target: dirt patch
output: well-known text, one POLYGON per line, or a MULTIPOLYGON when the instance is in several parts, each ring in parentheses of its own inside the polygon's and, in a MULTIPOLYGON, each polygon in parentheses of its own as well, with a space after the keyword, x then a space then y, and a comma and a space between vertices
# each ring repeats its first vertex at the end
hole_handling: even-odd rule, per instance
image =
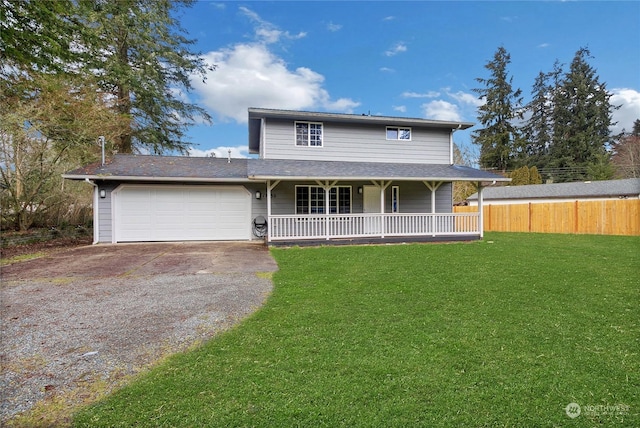
POLYGON ((5 246, 6 247, 0 247, 0 258, 5 259, 10 259, 14 257, 29 254, 40 253, 49 254, 53 252, 91 244, 92 238, 88 236, 83 237, 68 237, 53 239, 45 241, 26 244, 5 246))
MULTIPOLYGON (((273 287, 268 273, 277 268, 267 249, 255 244, 186 244, 173 244, 93 246, 59 250, 46 257, 3 267, 1 292, 2 339, 0 385, 2 422, 6 422, 16 415, 48 402, 62 408, 61 414, 68 416, 70 409, 120 385, 122 381, 144 369, 166 355, 183 350, 211 337, 242 319, 262 305, 273 287), (100 394, 94 393, 98 384, 100 394)), ((58 418, 54 424, 65 423, 58 418)))

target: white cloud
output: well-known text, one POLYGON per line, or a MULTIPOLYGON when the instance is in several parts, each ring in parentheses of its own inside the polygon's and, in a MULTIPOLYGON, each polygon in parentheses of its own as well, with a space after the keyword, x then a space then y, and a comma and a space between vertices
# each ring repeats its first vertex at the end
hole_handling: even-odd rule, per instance
POLYGON ((435 91, 429 91, 425 93, 420 93, 407 91, 400 95, 404 98, 434 98, 440 96, 440 93, 435 91))
POLYGON ((206 82, 193 78, 192 84, 196 92, 201 98, 198 102, 208 109, 220 121, 234 120, 239 123, 247 123, 247 108, 254 107, 300 110, 309 109, 322 109, 338 112, 350 113, 361 104, 348 98, 333 99, 324 87, 324 76, 306 67, 289 69, 285 61, 270 50, 270 45, 283 38, 293 39, 303 37, 304 32, 295 37, 277 28, 246 7, 241 7, 240 11, 255 23, 256 41, 249 43, 239 43, 204 55, 204 60, 209 64, 216 64, 216 70, 208 72, 206 82))
POLYGON ((394 73, 395 71, 395 69, 387 67, 382 67, 379 69, 381 72, 388 73, 394 73))
POLYGON ((227 158, 231 155, 231 158, 247 158, 249 153, 248 152, 248 146, 240 146, 232 147, 223 146, 211 149, 202 150, 191 147, 188 151, 189 156, 194 157, 208 157, 227 158), (229 149, 232 152, 229 156, 229 149))
POLYGON ((383 21, 392 21, 396 19, 396 17, 394 16, 387 16, 383 18, 383 21))
POLYGON ((436 120, 455 121, 460 121, 462 120, 460 115, 458 106, 443 100, 434 100, 421 106, 423 110, 425 118, 436 120))
POLYGON ((550 46, 550 44, 548 43, 542 43, 536 46, 539 48, 546 48, 550 46))
POLYGON ((389 56, 394 56, 400 53, 406 52, 407 51, 407 47, 404 43, 400 42, 399 42, 390 49, 384 52, 384 55, 389 56))
POLYGON ((615 88, 611 90, 612 95, 610 99, 611 104, 615 106, 621 105, 621 107, 613 112, 613 121, 618 123, 612 127, 612 132, 615 134, 620 133, 624 129, 628 132, 632 130, 634 121, 640 118, 640 92, 636 90, 628 88, 615 88))
POLYGON ((327 30, 331 32, 336 32, 342 29, 343 26, 340 24, 334 24, 333 22, 329 22, 327 25, 327 30))
POLYGON ((291 109, 314 109, 321 108, 333 111, 350 113, 359 103, 347 98, 333 100, 330 95, 323 87, 324 77, 308 68, 300 67, 291 71, 282 59, 271 52, 265 44, 256 43, 254 44, 239 44, 229 48, 206 54, 204 59, 209 63, 217 65, 216 71, 209 72, 205 83, 198 79, 193 79, 192 84, 202 99, 201 103, 222 120, 232 119, 240 123, 247 122, 247 107, 291 109))
POLYGON ((447 95, 449 96, 458 102, 462 104, 466 104, 475 107, 480 107, 485 102, 473 94, 460 91, 454 93, 447 91, 447 95))
POLYGON ((400 106, 393 106, 393 110, 403 113, 405 113, 407 109, 406 106, 402 105, 400 106))
POLYGON ((239 7, 240 11, 249 18, 256 24, 255 33, 257 39, 263 43, 272 44, 278 42, 282 38, 295 40, 306 37, 306 32, 300 32, 297 34, 293 35, 287 31, 281 30, 271 23, 262 19, 257 13, 246 7, 239 7))
POLYGON ((222 121, 231 119, 239 123, 247 123, 247 108, 255 107, 299 110, 310 109, 322 109, 338 112, 350 113, 361 104, 348 98, 333 99, 324 87, 324 76, 306 67, 299 67, 294 70, 289 69, 285 61, 270 50, 269 46, 282 38, 293 39, 303 37, 305 33, 293 36, 261 18, 258 14, 245 7, 241 7, 240 11, 254 22, 257 41, 250 43, 241 43, 205 54, 204 59, 207 63, 216 65, 215 71, 208 72, 206 82, 193 78, 192 82, 194 89, 201 98, 200 103, 210 110, 213 116, 222 121))

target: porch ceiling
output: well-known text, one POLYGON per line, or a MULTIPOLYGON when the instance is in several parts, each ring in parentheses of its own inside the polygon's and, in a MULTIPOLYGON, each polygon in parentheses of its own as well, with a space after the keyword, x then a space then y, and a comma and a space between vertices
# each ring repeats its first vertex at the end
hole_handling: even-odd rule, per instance
POLYGON ((320 161, 308 161, 265 159, 250 159, 248 163, 248 175, 250 179, 259 180, 321 180, 325 179, 340 180, 368 180, 445 181, 510 181, 510 179, 488 172, 464 166, 454 165, 364 162, 320 161))

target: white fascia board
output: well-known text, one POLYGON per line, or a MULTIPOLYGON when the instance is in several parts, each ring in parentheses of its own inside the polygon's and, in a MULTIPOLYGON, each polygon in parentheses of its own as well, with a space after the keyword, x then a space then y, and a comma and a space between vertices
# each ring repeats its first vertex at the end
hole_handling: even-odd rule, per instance
POLYGON ((62 178, 74 180, 83 180, 87 179, 91 180, 112 181, 140 181, 147 182, 151 181, 166 182, 200 182, 223 183, 235 182, 242 183, 254 182, 257 181, 246 178, 216 178, 194 177, 152 177, 130 176, 112 176, 90 175, 84 175, 83 176, 62 174, 62 178))
POLYGON ((435 177, 431 176, 419 177, 392 177, 370 176, 285 176, 250 176, 251 181, 258 180, 262 181, 267 180, 281 180, 285 181, 302 180, 328 180, 326 179, 345 181, 358 181, 379 180, 402 181, 440 181, 445 182, 462 181, 477 182, 479 181, 484 183, 498 181, 507 182, 512 180, 509 178, 483 179, 463 177, 435 177))
POLYGON ((268 109, 256 108, 249 108, 248 110, 250 119, 265 118, 274 118, 323 122, 369 123, 376 124, 399 125, 426 127, 449 129, 467 129, 475 125, 471 122, 459 122, 432 120, 428 119, 386 116, 358 115, 354 114, 313 112, 289 110, 268 109))

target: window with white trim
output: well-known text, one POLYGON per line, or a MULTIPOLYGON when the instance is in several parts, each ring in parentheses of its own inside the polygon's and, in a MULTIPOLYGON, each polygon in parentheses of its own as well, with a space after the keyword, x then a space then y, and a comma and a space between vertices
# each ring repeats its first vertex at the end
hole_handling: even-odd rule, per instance
POLYGON ((306 122, 295 122, 296 142, 296 146, 310 146, 321 147, 323 142, 323 127, 322 123, 306 122))
POLYGON ((392 213, 398 213, 399 211, 399 186, 392 186, 392 193, 391 197, 392 209, 392 213))
POLYGON ((386 129, 386 140, 396 140, 411 141, 411 128, 393 127, 388 126, 386 129))
MULTIPOLYGON (((296 187, 296 214, 325 214, 325 190, 319 186, 312 186, 300 185, 296 187)), ((329 210, 330 214, 347 214, 351 212, 351 206, 352 202, 350 186, 337 186, 329 189, 329 210)))

